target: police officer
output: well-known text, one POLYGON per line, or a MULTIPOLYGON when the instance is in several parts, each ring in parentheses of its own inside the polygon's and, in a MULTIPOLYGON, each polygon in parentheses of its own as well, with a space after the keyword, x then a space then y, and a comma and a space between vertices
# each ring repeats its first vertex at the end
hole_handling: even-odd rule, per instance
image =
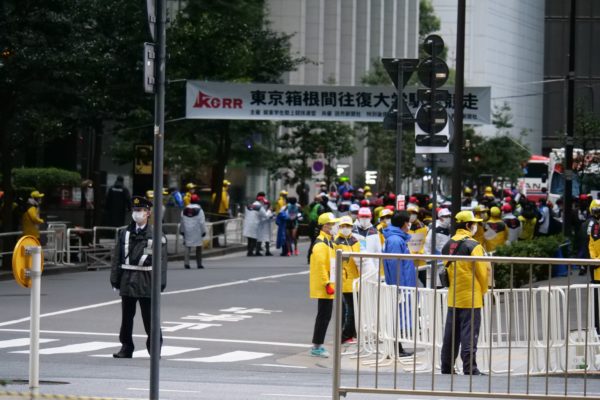
MULTIPOLYGON (((134 348, 132 336, 134 318, 136 311, 136 303, 139 301, 145 330, 148 336, 145 347, 150 351, 151 313, 152 252, 152 229, 147 225, 151 212, 152 203, 144 197, 134 196, 132 200, 132 223, 120 233, 114 252, 110 279, 113 290, 118 290, 122 300, 122 317, 119 338, 122 346, 119 352, 113 354, 113 358, 131 358, 134 348)), ((161 291, 165 289, 166 285, 167 257, 166 240, 163 236, 162 241, 161 274, 161 291)))
MULTIPOLYGON (((459 351, 459 346, 464 375, 482 375, 477 366, 476 359, 477 345, 481 322, 481 309, 483 305, 483 295, 487 292, 489 263, 478 261, 474 262, 462 261, 448 263, 448 275, 450 283, 447 302, 448 308, 441 352, 441 374, 454 374, 454 363, 459 351)), ((461 211, 455 215, 456 225, 456 233, 446 244, 442 250, 442 254, 447 255, 474 256, 479 257, 485 254, 482 246, 473 237, 478 228, 477 224, 483 220, 474 217, 473 211, 461 211)))

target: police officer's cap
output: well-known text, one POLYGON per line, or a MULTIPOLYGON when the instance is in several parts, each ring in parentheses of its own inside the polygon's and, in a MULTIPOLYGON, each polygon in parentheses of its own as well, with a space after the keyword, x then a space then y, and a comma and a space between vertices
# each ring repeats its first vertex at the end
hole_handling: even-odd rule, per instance
POLYGON ((146 198, 142 196, 133 196, 132 199, 132 208, 145 208, 150 209, 152 206, 152 202, 146 198))

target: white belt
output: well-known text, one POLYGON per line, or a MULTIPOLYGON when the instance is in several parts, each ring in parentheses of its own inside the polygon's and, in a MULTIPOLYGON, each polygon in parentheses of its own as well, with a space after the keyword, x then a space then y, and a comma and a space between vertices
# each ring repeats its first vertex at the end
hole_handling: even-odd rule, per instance
POLYGON ((127 270, 148 271, 152 271, 152 266, 140 266, 134 265, 123 264, 122 263, 121 268, 127 270))

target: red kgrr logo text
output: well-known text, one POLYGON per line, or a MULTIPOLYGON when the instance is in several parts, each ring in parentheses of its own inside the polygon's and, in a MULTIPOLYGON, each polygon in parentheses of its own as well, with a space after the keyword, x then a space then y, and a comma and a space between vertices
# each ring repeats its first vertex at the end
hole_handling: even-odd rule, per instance
POLYGON ((206 94, 201 91, 200 90, 193 106, 195 108, 218 108, 237 109, 241 109, 243 105, 243 100, 239 98, 223 98, 213 97, 206 94))

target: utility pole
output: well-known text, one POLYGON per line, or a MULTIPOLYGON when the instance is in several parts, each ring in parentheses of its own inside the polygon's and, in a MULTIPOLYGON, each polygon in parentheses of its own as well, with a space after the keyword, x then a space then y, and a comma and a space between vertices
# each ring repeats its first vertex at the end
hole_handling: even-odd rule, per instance
MULTIPOLYGON (((455 125, 454 130, 453 147, 454 158, 452 180, 452 212, 454 216, 460 211, 461 207, 462 177, 461 175, 462 165, 463 127, 463 104, 464 82, 465 26, 466 0, 458 0, 457 31, 456 58, 455 93, 454 102, 455 107, 454 120, 455 125)), ((454 217, 452 221, 454 228, 454 217)))
POLYGON ((572 234, 572 194, 573 172, 572 168, 573 164, 574 124, 575 69, 575 38, 576 16, 576 0, 571 0, 570 6, 569 29, 570 34, 569 41, 569 69, 567 79, 567 114, 565 144, 564 176, 565 180, 564 199, 563 226, 563 234, 568 237, 572 234))
POLYGON ((151 306, 151 330, 150 351, 151 355, 150 370, 150 400, 159 399, 159 367, 161 346, 160 341, 161 332, 160 303, 161 296, 162 244, 163 231, 162 224, 162 210, 163 166, 164 156, 163 152, 164 140, 165 78, 166 44, 166 0, 156 0, 156 49, 155 76, 156 80, 155 93, 154 155, 153 164, 153 179, 154 201, 153 213, 154 217, 153 232, 151 306))

